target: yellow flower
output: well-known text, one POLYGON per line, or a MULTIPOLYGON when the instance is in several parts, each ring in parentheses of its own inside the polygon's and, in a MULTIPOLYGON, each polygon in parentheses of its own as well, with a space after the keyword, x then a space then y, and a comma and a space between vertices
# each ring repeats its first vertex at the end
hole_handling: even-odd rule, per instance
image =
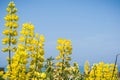
POLYGON ((12 28, 13 24, 13 22, 9 22, 9 27, 12 28))
POLYGON ((13 1, 12 1, 7 5, 11 8, 15 7, 15 5, 13 1))
POLYGON ((21 33, 19 34, 23 34, 23 36, 25 31, 23 30, 19 32, 21 33))
POLYGON ((12 47, 12 52, 14 52, 18 49, 15 47, 13 49, 12 47))
POLYGON ((39 56, 40 61, 43 62, 44 62, 44 57, 43 56, 39 56))
POLYGON ((14 38, 11 39, 12 44, 14 44, 14 46, 17 42, 18 41, 14 38))
POLYGON ((9 30, 5 29, 7 30, 5 30, 2 32, 4 35, 8 35, 9 34, 9 30))
POLYGON ((26 29, 28 25, 27 23, 26 23, 22 25, 24 30, 25 29, 26 29))
POLYGON ((57 62, 56 65, 58 67, 62 66, 62 63, 61 62, 57 62))
POLYGON ((43 35, 40 35, 40 41, 45 42, 45 39, 43 35))
POLYGON ((56 60, 60 60, 60 58, 62 57, 58 56, 57 55, 56 60))
POLYGON ((6 11, 9 12, 12 10, 8 7, 7 9, 6 7, 6 11))
POLYGON ((72 59, 70 57, 66 57, 66 60, 69 61, 72 59))
POLYGON ((3 48, 2 51, 4 52, 8 52, 9 48, 3 48))
POLYGON ((17 22, 13 22, 13 28, 18 28, 18 26, 19 26, 17 22))
POLYGON ((25 31, 24 34, 26 36, 28 36, 29 32, 27 31, 25 31))
POLYGON ((62 44, 63 40, 61 38, 57 40, 58 45, 59 44, 62 44))
POLYGON ((12 14, 11 16, 11 20, 13 20, 18 21, 19 17, 15 14, 12 14))
POLYGON ((43 42, 39 42, 39 44, 38 45, 42 48, 44 46, 43 42))
POLYGON ((88 73, 90 69, 90 65, 88 61, 86 61, 84 67, 85 74, 89 74, 88 73))
POLYGON ((6 22, 4 25, 4 26, 9 27, 9 22, 6 22))
POLYGON ((27 49, 30 51, 34 51, 34 46, 27 46, 27 49))
POLYGON ((44 49, 40 49, 40 55, 42 55, 43 57, 44 53, 44 49))
POLYGON ((6 17, 3 18, 7 21, 10 21, 11 19, 11 15, 9 14, 7 14, 6 17))
POLYGON ((33 40, 32 39, 30 43, 32 44, 35 44, 36 42, 36 40, 34 39, 33 40))
POLYGON ((34 29, 34 25, 33 24, 29 24, 28 27, 28 29, 33 31, 34 29))
POLYGON ((0 76, 2 76, 4 72, 2 71, 0 71, 0 76))
POLYGON ((9 38, 7 37, 2 39, 2 44, 6 44, 9 43, 9 38))
POLYGON ((30 31, 29 34, 30 37, 33 37, 34 36, 34 32, 32 31, 30 31))
POLYGON ((17 8, 13 8, 12 12, 14 13, 17 12, 17 8))
POLYGON ((25 40, 24 36, 20 36, 19 40, 20 42, 24 42, 25 40))
POLYGON ((12 34, 13 36, 17 36, 18 35, 17 30, 14 30, 12 34))
POLYGON ((63 50, 63 46, 57 46, 56 49, 62 51, 63 50))
POLYGON ((19 19, 20 18, 16 15, 14 18, 15 21, 18 21, 19 19))
POLYGON ((37 39, 39 36, 38 32, 35 36, 37 39))
POLYGON ((18 48, 22 50, 24 50, 25 46, 22 44, 18 44, 18 48))
POLYGON ((44 79, 46 78, 46 74, 45 73, 41 73, 41 78, 44 79))

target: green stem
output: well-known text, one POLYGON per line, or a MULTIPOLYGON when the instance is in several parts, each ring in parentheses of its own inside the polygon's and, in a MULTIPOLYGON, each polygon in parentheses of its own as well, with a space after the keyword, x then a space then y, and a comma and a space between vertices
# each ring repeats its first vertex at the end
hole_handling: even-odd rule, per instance
MULTIPOLYGON (((11 64, 11 50, 9 49, 9 61, 10 71, 12 71, 11 64)), ((9 48, 11 47, 11 35, 9 35, 9 48)))

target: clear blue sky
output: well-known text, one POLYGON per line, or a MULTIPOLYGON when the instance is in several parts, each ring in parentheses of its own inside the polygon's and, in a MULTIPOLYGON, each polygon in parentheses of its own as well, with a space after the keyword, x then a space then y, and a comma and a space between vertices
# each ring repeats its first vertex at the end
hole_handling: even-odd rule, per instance
MULTIPOLYGON (((20 26, 18 30, 21 30, 21 25, 24 23, 28 22, 32 22, 35 26, 35 32, 39 33, 44 35, 46 40, 45 45, 45 56, 46 58, 52 56, 54 57, 58 55, 59 52, 56 49, 56 42, 58 38, 64 38, 69 39, 72 41, 73 47, 73 54, 71 55, 73 59, 73 61, 77 61, 82 66, 87 59, 91 64, 96 63, 100 61, 103 61, 107 63, 113 63, 115 58, 115 54, 120 53, 120 0, 15 0, 16 7, 18 8, 18 14, 20 18, 19 22, 20 26)), ((5 21, 4 22, 3 17, 7 14, 6 9, 7 6, 10 0, 0 0, 0 28, 1 26, 0 33, 0 39, 1 41, 4 36, 1 34, 4 29, 4 25, 5 21)), ((6 58, 4 58, 8 55, 0 51, 0 66, 4 67, 7 63, 6 58)), ((2 44, 1 42, 0 49, 4 46, 2 44)))

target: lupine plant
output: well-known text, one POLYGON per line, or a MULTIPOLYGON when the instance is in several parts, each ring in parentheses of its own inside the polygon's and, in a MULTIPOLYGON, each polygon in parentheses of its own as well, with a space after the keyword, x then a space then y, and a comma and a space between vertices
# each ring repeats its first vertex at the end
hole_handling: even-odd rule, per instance
MULTIPOLYGON (((88 69, 88 64, 85 64, 85 72, 86 70, 85 75, 88 74, 87 75, 87 77, 85 76, 85 80, 111 80, 111 79, 113 80, 119 80, 118 79, 118 67, 116 66, 114 75, 113 73, 112 75, 113 72, 114 64, 106 64, 103 62, 99 62, 98 64, 94 64, 90 70, 90 65, 88 69), (114 79, 112 79, 112 77, 112 76, 113 74, 113 78, 114 79), (86 72, 87 72, 88 73, 86 73, 86 72)), ((87 61, 87 63, 88 63, 88 62, 87 61)))
POLYGON ((11 76, 12 68, 12 64, 11 66, 12 62, 12 58, 11 55, 12 57, 12 52, 15 52, 16 51, 16 47, 13 45, 16 45, 17 41, 16 37, 14 37, 18 35, 16 28, 17 30, 18 26, 18 23, 17 22, 19 18, 16 14, 17 10, 17 8, 15 8, 15 6, 14 2, 10 2, 8 5, 8 8, 7 6, 6 11, 9 13, 4 17, 6 18, 4 18, 6 22, 5 23, 5 31, 4 29, 3 33, 5 36, 6 37, 2 39, 2 44, 7 45, 7 47, 3 48, 2 51, 4 52, 8 52, 8 56, 7 61, 8 59, 8 64, 9 64, 7 68, 8 69, 6 73, 5 72, 6 76, 5 74, 4 77, 6 80, 8 77, 8 80, 11 76))
POLYGON ((57 60, 55 61, 53 57, 52 57, 45 59, 44 54, 45 54, 44 45, 45 39, 43 35, 36 34, 34 31, 35 27, 32 23, 24 23, 18 37, 17 29, 19 25, 18 26, 17 20, 18 22, 19 18, 16 14, 17 10, 15 7, 15 3, 12 1, 8 4, 8 8, 6 9, 8 13, 4 19, 5 19, 5 28, 3 32, 2 32, 5 36, 2 40, 2 44, 3 44, 8 47, 6 47, 1 50, 4 52, 8 52, 8 56, 7 58, 8 62, 7 71, 3 72, 4 71, 0 71, 0 80, 4 79, 5 80, 118 80, 118 66, 113 65, 115 64, 105 64, 104 62, 100 62, 95 64, 92 65, 94 66, 90 66, 89 62, 87 60, 84 66, 84 73, 81 73, 77 62, 73 62, 73 64, 70 62, 72 59, 70 55, 72 54, 72 44, 71 40, 63 39, 61 38, 57 40, 57 45, 56 49, 59 51, 59 55, 55 58, 57 60), (114 66, 115 66, 115 70, 113 75, 114 66))

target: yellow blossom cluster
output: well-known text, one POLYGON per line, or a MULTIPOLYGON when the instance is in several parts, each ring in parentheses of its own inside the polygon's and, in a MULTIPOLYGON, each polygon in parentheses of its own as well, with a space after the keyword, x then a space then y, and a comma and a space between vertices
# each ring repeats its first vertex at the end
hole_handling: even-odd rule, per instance
POLYGON ((56 57, 56 60, 62 60, 62 62, 60 62, 56 63, 56 66, 65 67, 64 64, 67 64, 68 66, 68 61, 72 60, 70 59, 72 58, 68 56, 71 54, 72 54, 72 45, 70 40, 62 39, 58 39, 57 44, 59 45, 55 48, 58 50, 59 50, 60 54, 59 52, 59 56, 56 57))
POLYGON ((29 45, 28 50, 30 50, 31 54, 30 55, 31 59, 32 59, 30 63, 30 69, 28 73, 29 76, 30 74, 29 78, 32 79, 41 79, 42 78, 43 79, 47 77, 43 77, 47 74, 44 73, 44 75, 41 71, 42 66, 43 68, 44 56, 44 44, 45 40, 43 35, 40 35, 40 36, 37 34, 36 34, 34 39, 32 40, 34 41, 30 41, 34 43, 34 44, 30 45, 35 49, 31 49, 31 48, 29 45))
POLYGON ((16 10, 15 5, 13 1, 12 1, 8 4, 8 8, 6 9, 8 13, 5 17, 6 18, 4 18, 6 22, 5 23, 5 27, 6 27, 4 31, 2 32, 6 37, 2 39, 2 44, 7 45, 7 44, 10 45, 6 48, 3 48, 2 50, 3 52, 14 51, 15 51, 15 49, 15 47, 13 48, 12 47, 11 45, 13 44, 14 46, 17 42, 17 39, 14 37, 18 35, 16 28, 18 28, 18 23, 17 22, 19 19, 17 15, 16 16, 17 8, 16 10), (13 50, 11 49, 14 49, 14 50, 13 50))
POLYGON ((5 27, 5 30, 2 32, 6 37, 2 39, 2 44, 7 45, 7 47, 3 48, 2 51, 4 52, 8 52, 9 57, 7 58, 8 62, 9 65, 7 66, 8 68, 7 72, 3 75, 4 80, 5 79, 8 79, 13 80, 11 79, 15 76, 11 75, 13 71, 11 70, 13 70, 12 67, 13 67, 12 62, 12 56, 11 58, 12 53, 10 52, 14 52, 18 49, 13 45, 16 45, 17 44, 17 40, 16 36, 18 36, 17 30, 16 30, 18 27, 19 26, 17 22, 19 19, 19 18, 16 13, 17 12, 17 8, 15 8, 15 4, 12 0, 8 5, 8 8, 7 6, 6 11, 9 13, 4 17, 5 21, 5 25, 4 23, 5 27))
MULTIPOLYGON (((26 65, 28 61, 27 62, 28 56, 28 55, 26 51, 22 51, 18 49, 15 53, 13 57, 12 56, 12 60, 11 67, 12 69, 10 73, 8 72, 5 73, 7 74, 4 74, 3 78, 5 79, 9 78, 7 77, 10 76, 9 79, 12 80, 26 80, 26 65)), ((11 68, 9 66, 8 65, 7 69, 11 68)))
POLYGON ((84 67, 84 71, 86 75, 89 74, 90 66, 89 62, 87 61, 86 60, 84 67))
MULTIPOLYGON (((118 73, 118 69, 116 65, 115 70, 114 74, 113 75, 113 70, 115 65, 113 64, 106 64, 103 62, 99 62, 101 63, 95 64, 93 65, 91 69, 90 69, 88 74, 87 75, 85 79, 88 80, 112 80, 110 79, 114 80, 118 80, 118 75, 117 77, 118 73)), ((88 69, 85 70, 88 71, 88 69)), ((86 74, 86 73, 85 72, 85 74, 86 74)))
POLYGON ((57 76, 57 75, 60 77, 58 79, 67 79, 68 75, 65 76, 66 73, 68 73, 68 69, 70 66, 69 62, 71 59, 72 58, 68 56, 72 54, 72 45, 70 40, 62 39, 58 39, 57 44, 58 44, 56 48, 58 51, 59 49, 59 56, 55 57, 57 58, 55 59, 60 61, 56 63, 56 65, 58 68, 57 67, 56 71, 58 74, 54 77, 56 77, 57 80, 57 76))
POLYGON ((20 34, 19 40, 19 44, 18 45, 19 49, 23 50, 29 50, 27 51, 34 50, 34 47, 30 46, 35 43, 35 41, 33 38, 34 38, 34 25, 30 23, 24 23, 22 27, 22 30, 20 32, 21 36, 20 34), (32 43, 33 41, 34 43, 32 43), (28 48, 29 48, 30 49, 28 49, 28 48))
POLYGON ((63 61, 63 59, 67 61, 70 61, 72 59, 68 56, 71 54, 72 54, 72 48, 71 41, 69 40, 62 39, 58 39, 57 44, 59 45, 55 48, 58 50, 59 50, 60 54, 59 52, 59 56, 56 57, 56 60, 58 60, 62 59, 63 61))

